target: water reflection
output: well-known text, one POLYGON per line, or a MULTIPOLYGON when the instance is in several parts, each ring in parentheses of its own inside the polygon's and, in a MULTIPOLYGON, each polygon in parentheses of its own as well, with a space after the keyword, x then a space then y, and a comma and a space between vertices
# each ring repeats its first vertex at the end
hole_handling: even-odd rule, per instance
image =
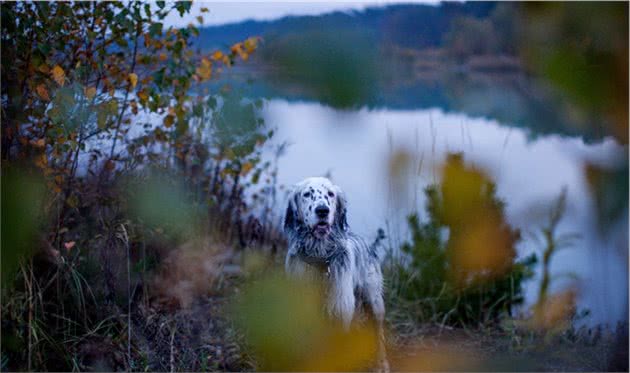
MULTIPOLYGON (((422 218, 424 211, 423 187, 439 179, 438 169, 448 152, 463 152, 466 160, 489 173, 496 181, 499 196, 507 202, 506 211, 510 223, 523 231, 524 239, 519 245, 519 255, 523 256, 540 249, 530 237, 544 224, 543 217, 552 201, 566 184, 568 189, 566 214, 558 229, 559 233, 579 233, 581 237, 572 248, 559 252, 552 262, 551 271, 557 278, 552 287, 564 287, 576 274, 580 291, 578 305, 591 310, 590 324, 620 321, 627 291, 627 251, 619 253, 619 239, 627 245, 627 214, 608 237, 600 237, 596 227, 594 203, 585 181, 583 166, 586 161, 605 166, 614 166, 623 161, 627 149, 609 137, 595 144, 586 144, 582 139, 549 135, 532 140, 527 131, 490 120, 446 113, 439 109, 419 110, 373 110, 339 111, 314 103, 292 102, 274 98, 264 107, 264 116, 268 126, 277 128, 272 145, 287 141, 292 144, 278 163, 278 183, 288 185, 309 176, 328 175, 348 193, 349 207, 349 221, 354 230, 369 238, 374 237, 379 227, 388 228, 391 247, 398 247, 407 237, 405 218, 411 212, 419 211, 422 218), (407 187, 403 194, 391 184, 389 161, 401 150, 412 156, 406 162, 407 187)), ((538 278, 526 287, 526 302, 529 306, 535 301, 538 278)))

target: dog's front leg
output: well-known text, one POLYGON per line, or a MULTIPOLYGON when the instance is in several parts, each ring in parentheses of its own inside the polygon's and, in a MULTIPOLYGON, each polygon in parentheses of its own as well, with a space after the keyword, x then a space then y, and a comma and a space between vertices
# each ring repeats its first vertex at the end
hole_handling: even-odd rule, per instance
POLYGON ((355 309, 355 300, 353 279, 352 274, 347 265, 348 261, 347 258, 341 258, 341 260, 336 260, 331 263, 329 267, 330 285, 328 304, 328 310, 331 315, 341 320, 345 331, 349 330, 353 317, 355 309))

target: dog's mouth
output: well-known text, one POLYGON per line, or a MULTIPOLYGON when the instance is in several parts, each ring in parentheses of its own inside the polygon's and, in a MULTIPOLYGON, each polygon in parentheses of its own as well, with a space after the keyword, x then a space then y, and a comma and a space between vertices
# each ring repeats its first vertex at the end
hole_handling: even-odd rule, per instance
POLYGON ((322 236, 328 233, 330 228, 330 225, 325 221, 320 221, 314 226, 313 231, 317 236, 322 236))

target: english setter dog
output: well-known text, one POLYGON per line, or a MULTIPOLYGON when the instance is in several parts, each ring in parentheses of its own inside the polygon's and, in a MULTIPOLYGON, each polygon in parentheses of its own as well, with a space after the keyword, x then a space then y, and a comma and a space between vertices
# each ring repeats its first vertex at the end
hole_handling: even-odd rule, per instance
POLYGON ((288 237, 288 250, 285 262, 285 269, 289 275, 303 276, 307 273, 321 273, 327 284, 326 309, 330 315, 340 320, 345 330, 349 329, 357 306, 363 302, 376 323, 378 337, 377 366, 380 371, 389 371, 385 352, 383 323, 385 314, 383 295, 383 278, 376 249, 377 242, 370 246, 360 237, 348 229, 347 218, 346 199, 341 189, 325 177, 312 177, 304 180, 296 185, 290 194, 283 227, 288 237))

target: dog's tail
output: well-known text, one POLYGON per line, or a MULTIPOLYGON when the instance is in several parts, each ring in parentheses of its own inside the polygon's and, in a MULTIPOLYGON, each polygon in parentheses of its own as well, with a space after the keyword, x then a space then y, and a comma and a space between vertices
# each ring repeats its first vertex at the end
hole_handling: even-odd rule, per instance
POLYGON ((382 246, 381 242, 386 238, 385 231, 381 228, 380 227, 377 231, 377 235, 374 241, 370 246, 370 251, 375 254, 377 258, 381 258, 381 255, 378 255, 379 251, 379 247, 382 246))

